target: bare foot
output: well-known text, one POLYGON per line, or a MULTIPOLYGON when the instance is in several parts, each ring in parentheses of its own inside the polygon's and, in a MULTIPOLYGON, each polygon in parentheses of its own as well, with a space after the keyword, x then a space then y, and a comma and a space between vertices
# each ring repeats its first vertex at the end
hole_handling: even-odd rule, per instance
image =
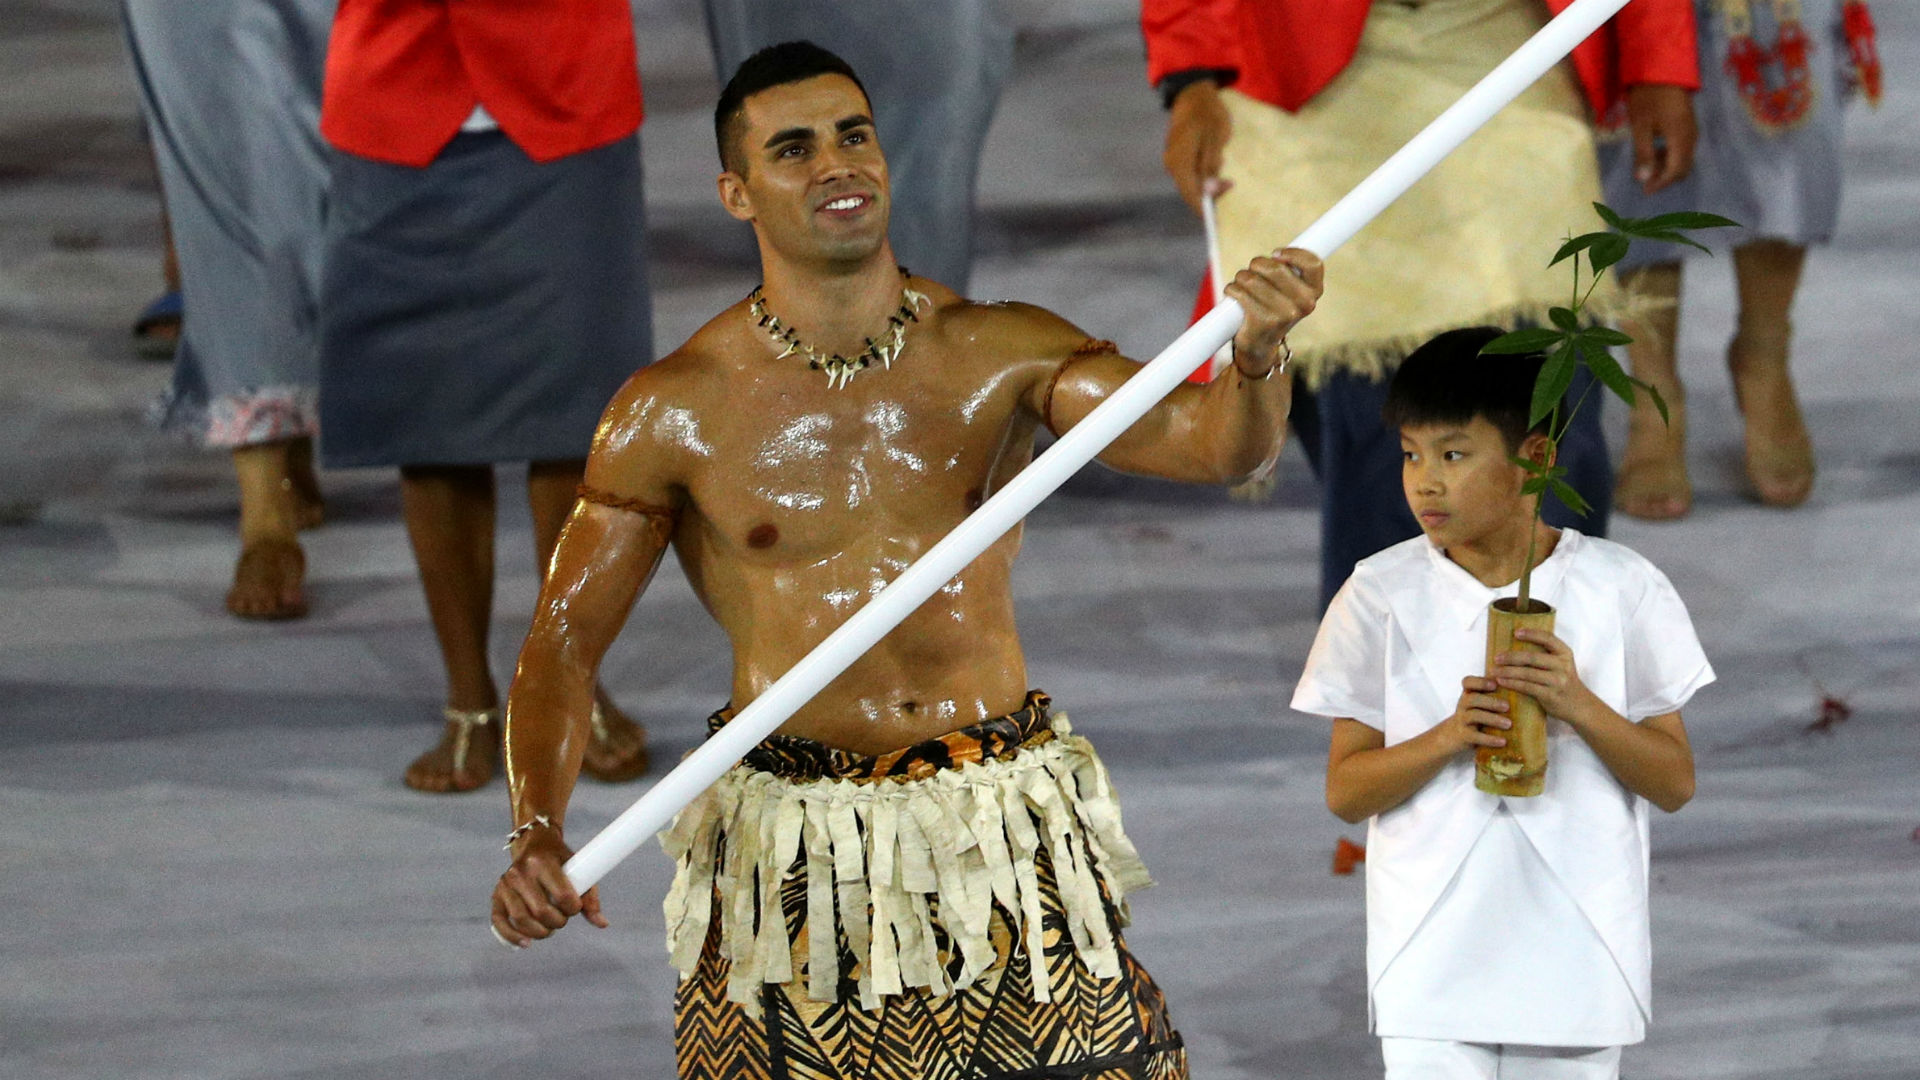
POLYGON ((501 731, 498 709, 462 710, 449 707, 444 710, 446 725, 439 744, 412 762, 406 770, 404 781, 409 788, 430 793, 454 793, 475 790, 487 784, 495 773, 500 755, 501 731))
POLYGON ((591 715, 592 735, 583 755, 582 773, 601 782, 614 783, 629 781, 646 773, 651 764, 644 729, 618 710, 604 690, 600 690, 591 715))
POLYGON ((1775 341, 1756 341, 1744 334, 1735 337, 1727 353, 1738 405, 1745 419, 1745 457, 1747 476, 1759 501, 1768 506, 1787 508, 1800 505, 1808 498, 1814 485, 1815 467, 1813 449, 1799 406, 1787 363, 1787 337, 1783 334, 1775 341))
POLYGON ((1630 421, 1627 446, 1615 480, 1614 507, 1624 513, 1645 520, 1674 520, 1690 513, 1693 495, 1685 459, 1685 422, 1683 401, 1670 400, 1671 424, 1663 424, 1657 411, 1649 405, 1636 405, 1630 421))
POLYGON ((308 609, 303 586, 305 566, 304 554, 296 541, 277 539, 261 539, 245 544, 235 568, 233 585, 226 599, 227 610, 239 617, 264 620, 297 618, 305 615, 308 609))

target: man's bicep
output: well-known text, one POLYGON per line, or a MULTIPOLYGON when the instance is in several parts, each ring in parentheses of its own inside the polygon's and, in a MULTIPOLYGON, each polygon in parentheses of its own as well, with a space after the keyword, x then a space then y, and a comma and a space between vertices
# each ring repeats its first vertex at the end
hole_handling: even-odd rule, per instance
POLYGON ((1062 435, 1080 423, 1140 369, 1139 364, 1121 355, 1111 342, 1089 340, 1062 361, 1053 371, 1038 409, 1045 424, 1055 435, 1062 435))
MULTIPOLYGON (((1206 389, 1197 385, 1181 384, 1151 406, 1097 456, 1104 465, 1126 472, 1189 482, 1216 482, 1218 469, 1209 458, 1209 445, 1199 424, 1198 404, 1206 389)), ((1142 365, 1115 352, 1085 359, 1062 371, 1051 397, 1050 429, 1060 435, 1081 422, 1139 372, 1142 365)))
POLYGON ((657 568, 675 530, 674 516, 621 509, 584 499, 577 504, 564 527, 547 572, 536 617, 536 631, 543 625, 570 637, 570 643, 584 647, 597 657, 617 634, 636 598, 657 568))
POLYGON ((645 370, 628 382, 608 405, 593 438, 580 494, 588 501, 616 508, 672 514, 683 500, 683 477, 677 474, 687 441, 705 446, 707 439, 697 410, 669 403, 650 391, 645 370))

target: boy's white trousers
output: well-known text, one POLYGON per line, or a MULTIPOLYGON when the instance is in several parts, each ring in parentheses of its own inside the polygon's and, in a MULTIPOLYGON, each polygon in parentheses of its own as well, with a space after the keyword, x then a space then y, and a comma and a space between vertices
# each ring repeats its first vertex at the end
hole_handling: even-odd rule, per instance
POLYGON ((1484 1044, 1384 1036, 1381 1040, 1386 1080, 1618 1080, 1621 1047, 1558 1047, 1511 1044, 1484 1044))

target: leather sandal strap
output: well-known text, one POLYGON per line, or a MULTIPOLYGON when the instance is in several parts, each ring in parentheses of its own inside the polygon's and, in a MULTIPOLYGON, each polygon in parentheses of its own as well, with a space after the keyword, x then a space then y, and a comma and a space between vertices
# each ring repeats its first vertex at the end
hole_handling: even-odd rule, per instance
POLYGON ((475 733, 484 728, 497 722, 500 714, 498 709, 463 710, 447 707, 442 712, 454 735, 454 744, 452 748, 452 765, 456 773, 465 768, 475 733))

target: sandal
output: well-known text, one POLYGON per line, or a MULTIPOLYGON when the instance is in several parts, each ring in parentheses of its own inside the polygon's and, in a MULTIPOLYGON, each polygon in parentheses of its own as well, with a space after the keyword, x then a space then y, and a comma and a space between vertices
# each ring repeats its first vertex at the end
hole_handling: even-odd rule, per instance
POLYGON ((144 358, 156 360, 170 360, 175 353, 183 323, 184 310, 181 293, 177 290, 171 290, 154 299, 139 315, 132 329, 137 354, 144 358))
POLYGON ((446 723, 440 743, 412 762, 406 771, 404 781, 409 788, 430 793, 457 793, 475 790, 486 785, 493 777, 500 753, 500 709, 464 710, 448 707, 442 710, 446 723))

